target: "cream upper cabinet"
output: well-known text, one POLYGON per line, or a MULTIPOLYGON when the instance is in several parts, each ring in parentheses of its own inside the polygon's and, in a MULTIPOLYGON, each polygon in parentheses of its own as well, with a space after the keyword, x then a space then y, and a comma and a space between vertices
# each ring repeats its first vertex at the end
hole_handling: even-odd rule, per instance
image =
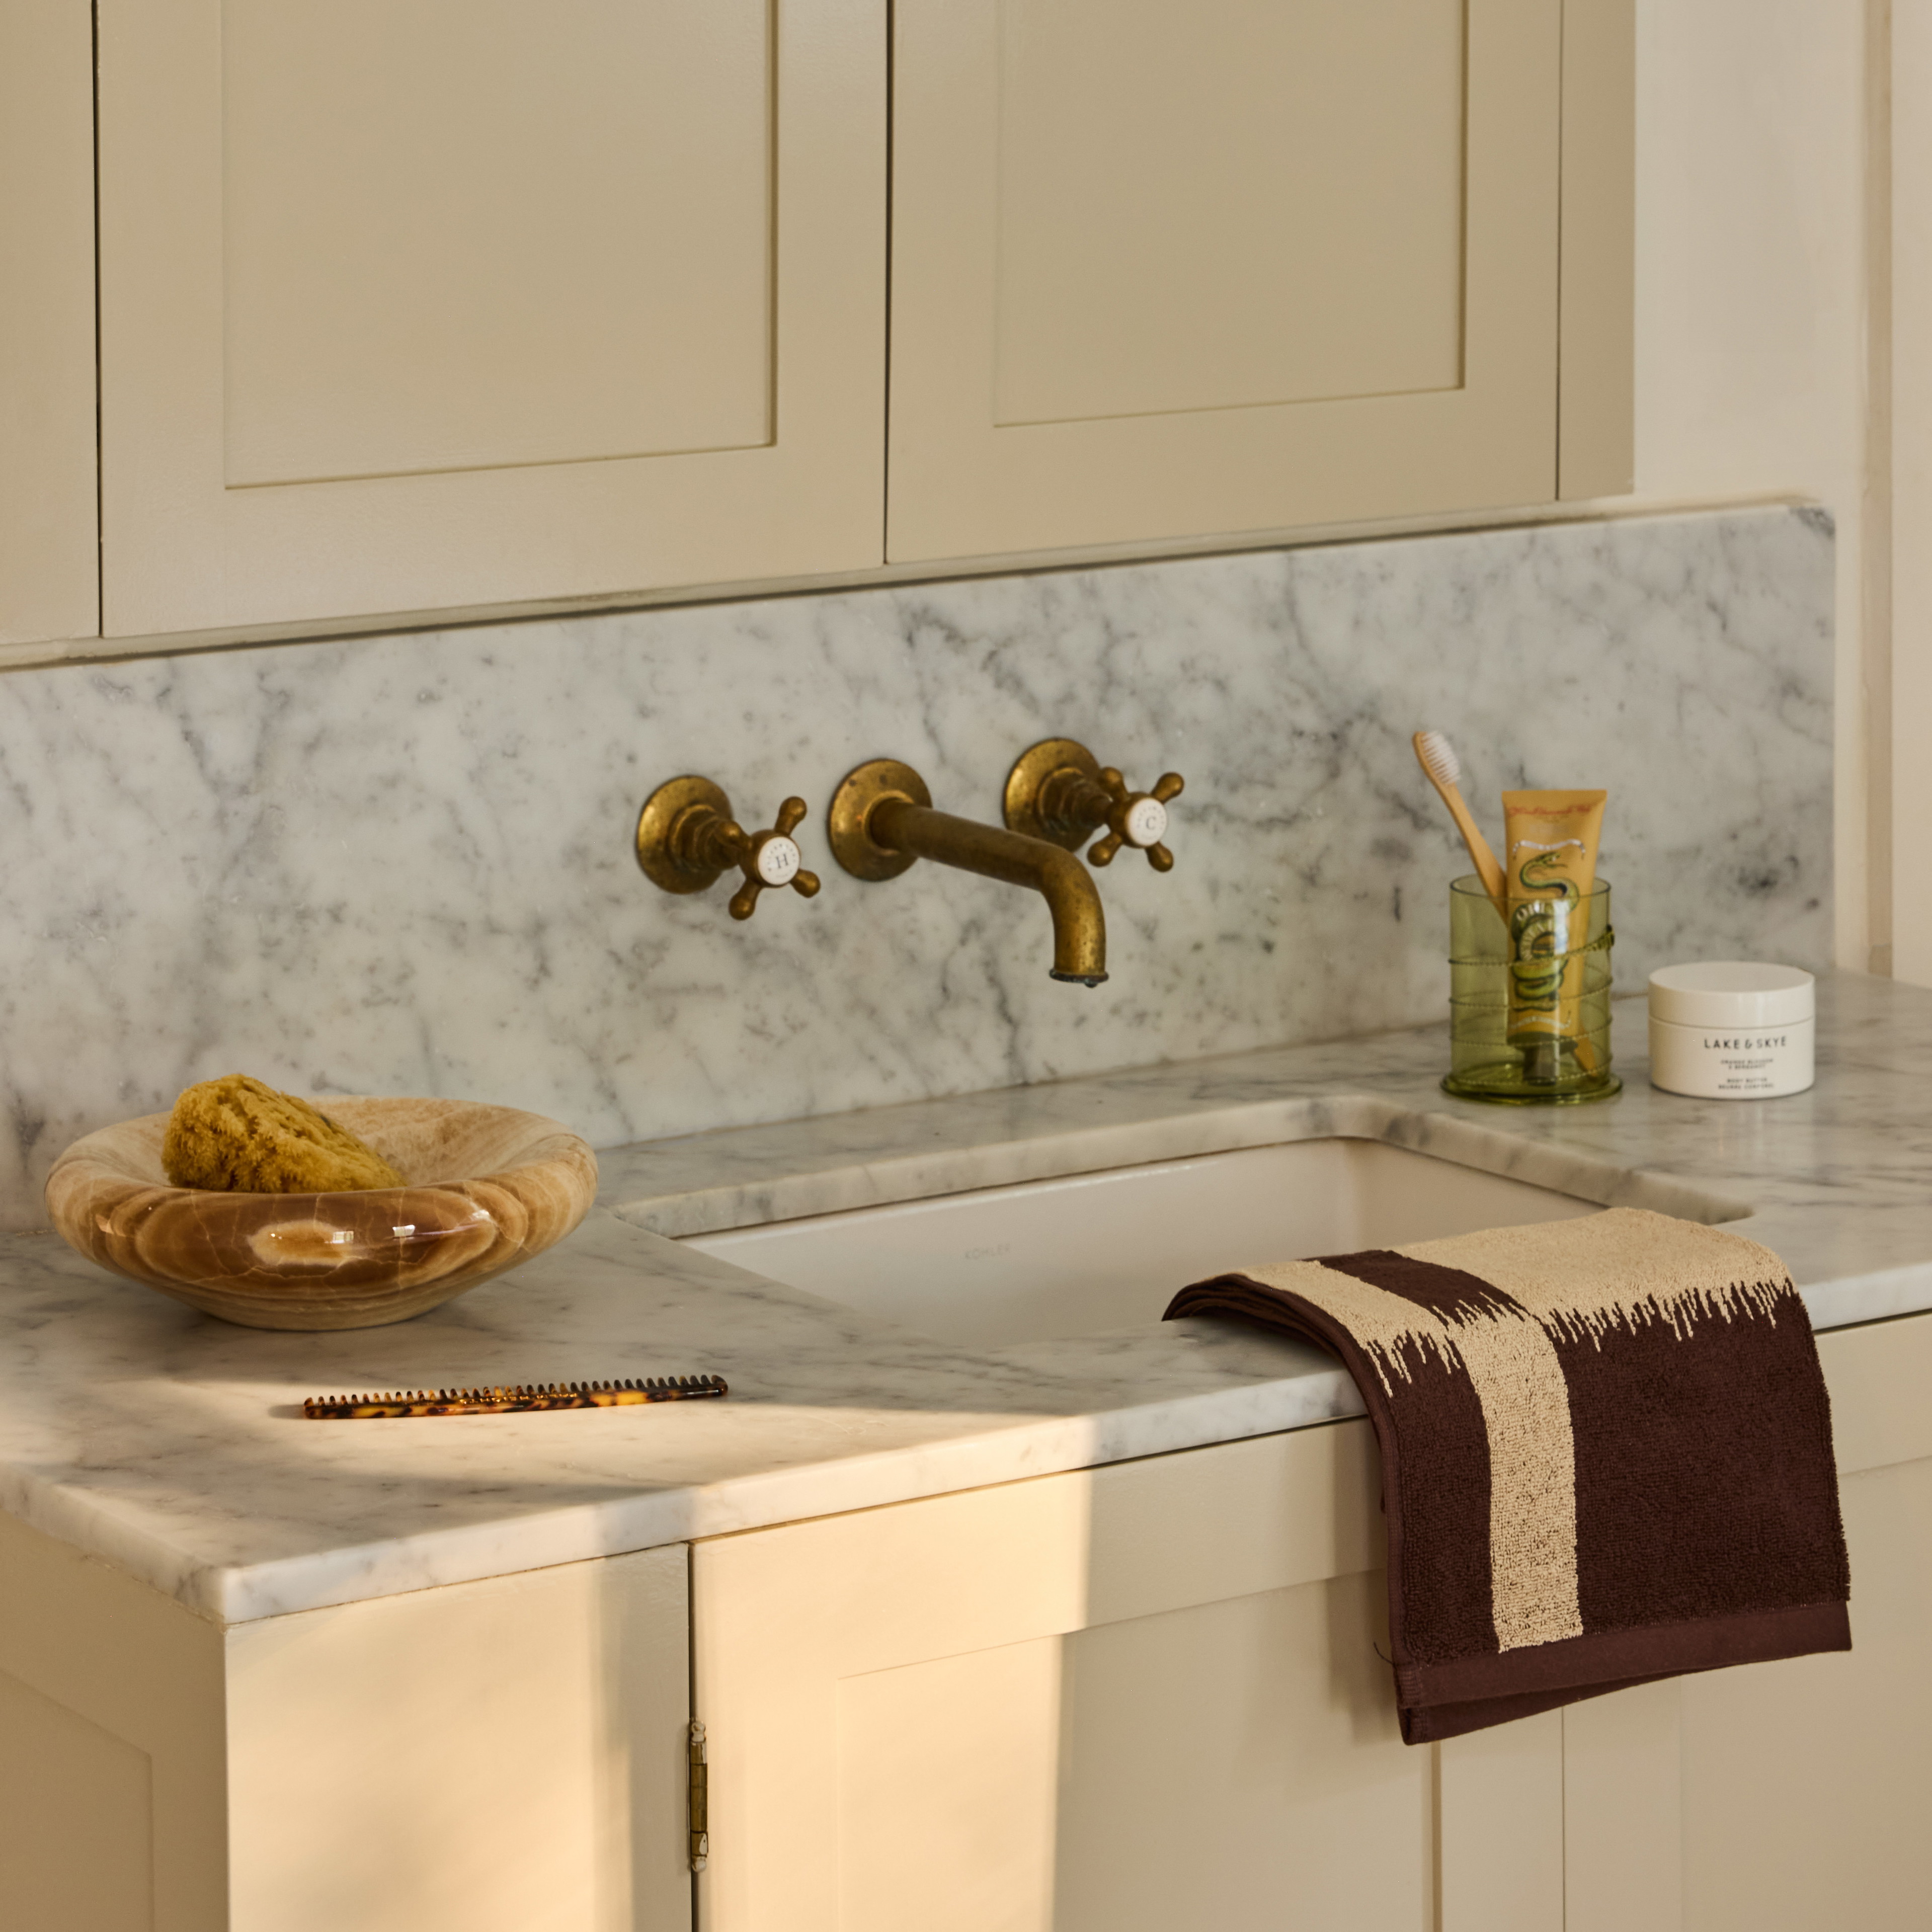
MULTIPOLYGON (((1541 502, 1628 487, 1633 0, 99 0, 98 181, 100 625, 108 637, 265 632, 860 572, 892 563, 1167 542, 1541 502)), ((59 73, 0 128, 0 164, 59 178, 56 197, 0 220, 0 254, 50 262, 32 304, 0 314, 0 349, 38 375, 0 395, 38 446, 1 471, 1 640, 93 631, 94 437, 83 45, 57 0, 0 0, 0 28, 59 73)))
POLYGON ((896 561, 1211 535, 1548 500, 1563 494, 1627 486, 1630 72, 1629 0, 901 0, 896 13, 889 554, 896 561))
POLYGON ((878 565, 881 557, 886 94, 884 0, 100 0, 100 249, 105 629, 114 636, 600 595, 878 565))
POLYGON ((92 21, 83 0, 0 0, 0 646, 95 634, 98 622, 92 21))

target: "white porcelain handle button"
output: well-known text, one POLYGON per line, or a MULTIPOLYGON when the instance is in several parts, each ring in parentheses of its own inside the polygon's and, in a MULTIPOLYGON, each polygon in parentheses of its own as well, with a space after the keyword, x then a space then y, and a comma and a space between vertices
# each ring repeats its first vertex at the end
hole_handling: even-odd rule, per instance
POLYGON ((802 868, 800 850, 790 836, 807 814, 803 800, 793 796, 782 802, 773 829, 745 837, 748 850, 742 850, 739 860, 746 882, 730 901, 728 909, 734 918, 742 920, 752 916, 760 893, 766 888, 789 886, 801 896, 809 898, 818 892, 820 883, 814 874, 802 868))
POLYGON ((1168 827, 1168 814, 1163 803, 1150 795, 1137 799, 1126 814, 1124 828, 1127 843, 1143 850, 1159 843, 1165 836, 1168 827))
POLYGON ((759 881, 766 887, 778 887, 790 884, 801 869, 802 858, 799 846, 790 838, 782 834, 776 834, 761 842, 756 854, 755 866, 759 881))

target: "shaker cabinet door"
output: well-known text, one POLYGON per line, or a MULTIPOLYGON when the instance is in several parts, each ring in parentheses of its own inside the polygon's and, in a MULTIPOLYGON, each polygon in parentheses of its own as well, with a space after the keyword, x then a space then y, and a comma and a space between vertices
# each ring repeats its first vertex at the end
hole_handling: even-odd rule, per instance
POLYGON ((886 98, 884 0, 100 0, 100 233, 106 630, 118 636, 590 596, 877 565, 881 552, 886 98))
POLYGON ((896 8, 890 554, 895 561, 1255 530, 1546 500, 1556 496, 1563 0, 906 0, 896 8))
POLYGON ((1562 1932, 1562 1714, 1436 1747, 1402 1744, 1387 1670, 1376 1451, 1366 1422, 1354 1421, 718 1539, 693 1546, 694 1710, 708 1729, 710 1864, 700 1880, 698 1922, 712 1932, 1146 1932, 1344 1926, 1360 1932, 1562 1932))
POLYGON ((72 0, 0 0, 0 646, 93 635, 98 632, 92 22, 87 6, 72 0))
POLYGON ((1818 1346, 1829 1392, 1851 1572, 1852 1650, 1689 1676, 1572 1706, 1562 1713, 1568 1932, 1812 1932, 1839 1926, 1867 1932, 1918 1932, 1932 1892, 1932 1842, 1924 1827, 1932 1777, 1932 1425, 1924 1391, 1932 1371, 1932 1315, 1921 1314, 1821 1334, 1818 1346))

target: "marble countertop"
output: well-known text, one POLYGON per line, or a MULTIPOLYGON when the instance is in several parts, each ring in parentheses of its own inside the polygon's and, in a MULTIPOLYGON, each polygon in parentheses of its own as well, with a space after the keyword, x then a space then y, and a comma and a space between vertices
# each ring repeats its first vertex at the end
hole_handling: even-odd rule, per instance
POLYGON ((1289 1341, 1209 1322, 1148 1325, 1078 1340, 979 1350, 937 1340, 776 1284, 666 1237, 1064 1173, 1336 1132, 1377 1138, 1601 1200, 1706 1214, 1713 1198, 1752 1214, 1748 1232, 1784 1256, 1820 1328, 1932 1307, 1932 992, 1842 974, 1820 982, 1820 1081, 1806 1095, 1747 1103, 1687 1100, 1647 1087, 1640 1005, 1621 1009, 1622 1096, 1604 1105, 1536 1112, 1451 1101, 1434 1084, 1444 1052, 1439 1028, 1180 1064, 638 1145, 604 1154, 600 1207, 561 1247, 410 1324, 340 1334, 277 1334, 234 1328, 92 1268, 49 1234, 0 1238, 0 1507, 221 1620, 238 1622, 1268 1432, 1360 1412, 1353 1387, 1328 1358, 1289 1341), (704 1370, 728 1376, 728 1402, 434 1421, 309 1424, 297 1406, 306 1394, 425 1384, 656 1375, 704 1370))

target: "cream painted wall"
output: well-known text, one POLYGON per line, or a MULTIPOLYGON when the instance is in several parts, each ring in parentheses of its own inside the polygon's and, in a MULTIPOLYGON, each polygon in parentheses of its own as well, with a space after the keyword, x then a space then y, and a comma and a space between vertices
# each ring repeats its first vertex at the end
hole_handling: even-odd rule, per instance
POLYGON ((1868 890, 1865 595, 1867 333, 1865 0, 1638 0, 1636 484, 1640 497, 1655 501, 1800 493, 1828 504, 1838 520, 1839 574, 1836 818, 1838 957, 1843 965, 1866 968, 1873 944, 1883 944, 1884 895, 1868 890))
POLYGON ((1894 912, 1894 969, 1900 977, 1932 986, 1932 763, 1924 748, 1932 730, 1932 0, 1886 0, 1891 17, 1889 324, 1892 344, 1890 436, 1887 470, 1891 496, 1891 820, 1890 882, 1894 912))

